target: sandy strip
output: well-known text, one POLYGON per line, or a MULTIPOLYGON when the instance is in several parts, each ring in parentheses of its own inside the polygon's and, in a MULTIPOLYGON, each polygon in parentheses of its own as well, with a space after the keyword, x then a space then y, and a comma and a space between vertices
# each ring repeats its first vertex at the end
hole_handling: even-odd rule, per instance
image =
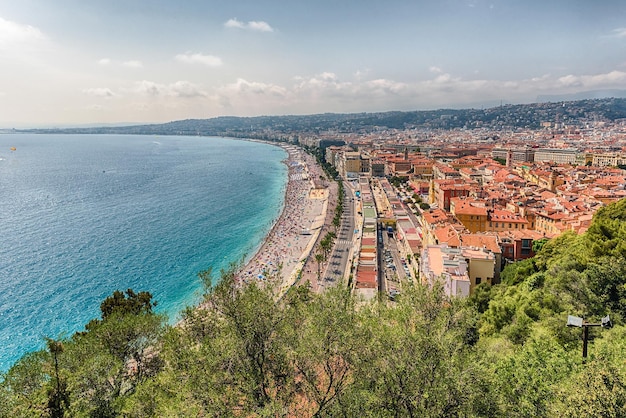
POLYGON ((313 179, 318 178, 321 173, 321 169, 315 162, 313 158, 298 147, 286 145, 280 146, 288 152, 288 157, 285 163, 288 167, 288 179, 285 195, 285 203, 281 214, 269 232, 260 248, 257 252, 237 274, 237 278, 244 283, 255 281, 265 281, 269 277, 279 276, 282 284, 280 288, 284 291, 294 284, 301 269, 319 234, 326 214, 328 199, 328 194, 322 189, 314 189, 313 179))

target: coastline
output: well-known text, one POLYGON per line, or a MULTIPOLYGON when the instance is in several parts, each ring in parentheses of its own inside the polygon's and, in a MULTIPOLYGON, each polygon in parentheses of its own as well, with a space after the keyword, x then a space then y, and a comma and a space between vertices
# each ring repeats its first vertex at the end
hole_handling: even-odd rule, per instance
POLYGON ((251 140, 282 147, 289 154, 283 162, 288 168, 283 207, 280 214, 264 238, 258 249, 239 271, 236 276, 240 282, 247 283, 254 281, 263 282, 272 276, 280 280, 280 294, 284 293, 295 284, 317 240, 325 221, 328 204, 328 190, 314 181, 321 175, 321 169, 312 157, 296 146, 263 141, 251 140))

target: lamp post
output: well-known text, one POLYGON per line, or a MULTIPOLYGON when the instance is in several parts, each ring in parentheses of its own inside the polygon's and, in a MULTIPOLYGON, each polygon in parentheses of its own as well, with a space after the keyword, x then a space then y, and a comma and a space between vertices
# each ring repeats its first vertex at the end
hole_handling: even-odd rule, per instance
POLYGON ((609 315, 602 318, 600 323, 590 323, 584 320, 583 318, 570 315, 568 315, 567 326, 570 327, 576 327, 583 328, 583 350, 582 354, 583 360, 586 359, 588 350, 587 350, 589 330, 589 327, 596 327, 611 328, 612 324, 609 315))

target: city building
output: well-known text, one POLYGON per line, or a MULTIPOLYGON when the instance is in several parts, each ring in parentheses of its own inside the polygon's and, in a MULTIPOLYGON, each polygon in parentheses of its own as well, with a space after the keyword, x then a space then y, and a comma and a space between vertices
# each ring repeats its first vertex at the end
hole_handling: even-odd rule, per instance
POLYGON ((540 163, 541 162, 552 162, 558 164, 575 164, 577 160, 579 154, 577 149, 573 148, 537 148, 535 151, 534 162, 540 163))
POLYGON ((438 283, 442 284, 446 295, 450 296, 465 297, 469 296, 471 283, 468 271, 468 264, 460 249, 450 247, 446 244, 439 245, 429 245, 423 249, 420 264, 420 274, 423 283, 428 284, 432 286, 438 283))

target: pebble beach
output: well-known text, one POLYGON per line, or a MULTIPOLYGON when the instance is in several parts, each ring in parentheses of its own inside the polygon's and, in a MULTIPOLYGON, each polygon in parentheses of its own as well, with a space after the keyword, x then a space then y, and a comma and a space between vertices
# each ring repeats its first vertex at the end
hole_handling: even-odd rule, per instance
POLYGON ((287 145, 281 145, 289 155, 285 161, 288 168, 288 179, 285 194, 284 206, 281 214, 272 227, 260 248, 237 274, 237 279, 243 283, 248 283, 252 281, 265 281, 269 278, 277 278, 281 284, 281 290, 285 291, 296 283, 298 276, 311 252, 326 218, 328 203, 328 191, 318 181, 323 174, 321 169, 315 162, 313 158, 298 147, 287 145))

